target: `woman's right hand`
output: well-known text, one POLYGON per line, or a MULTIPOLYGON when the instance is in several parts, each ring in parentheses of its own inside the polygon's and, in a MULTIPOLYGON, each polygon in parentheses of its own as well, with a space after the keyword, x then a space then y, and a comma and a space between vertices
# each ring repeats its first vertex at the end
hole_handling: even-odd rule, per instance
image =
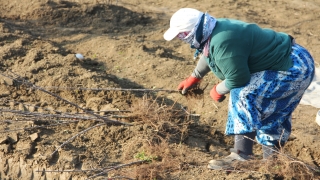
POLYGON ((181 90, 181 94, 186 94, 188 90, 195 86, 201 79, 191 76, 189 77, 180 83, 178 87, 178 90, 181 90))

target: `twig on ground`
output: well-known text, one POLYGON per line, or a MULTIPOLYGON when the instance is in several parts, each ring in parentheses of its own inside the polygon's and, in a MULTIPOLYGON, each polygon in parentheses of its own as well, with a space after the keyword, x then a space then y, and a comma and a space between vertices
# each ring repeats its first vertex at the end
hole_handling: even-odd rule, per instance
POLYGON ((118 179, 123 179, 134 180, 136 180, 128 177, 122 176, 113 176, 115 177, 110 177, 111 180, 118 179))
MULTIPOLYGON (((87 170, 38 170, 34 172, 45 173, 58 173, 67 172, 71 172, 75 173, 80 172, 84 173, 89 172, 95 172, 102 171, 105 169, 91 169, 87 170)), ((133 179, 128 177, 122 176, 115 176, 110 179, 124 179, 135 180, 133 179)))
MULTIPOLYGON (((58 114, 50 114, 40 113, 24 111, 17 110, 5 109, 0 109, 0 112, 7 112, 17 115, 15 116, 31 117, 36 118, 34 117, 43 118, 56 118, 73 119, 78 119, 85 120, 98 119, 93 117, 87 116, 80 116, 68 114, 64 115, 58 114)), ((40 119, 34 119, 38 121, 40 119)))
MULTIPOLYGON (((54 112, 60 114, 70 114, 70 115, 72 114, 60 111, 54 109, 44 108, 39 106, 31 105, 33 104, 22 103, 17 101, 11 100, 8 101, 11 102, 12 102, 16 104, 22 104, 29 107, 33 107, 38 109, 42 109, 47 111, 54 112)), ((129 110, 105 110, 103 111, 91 111, 89 112, 96 113, 106 113, 121 112, 133 112, 129 110)), ((76 114, 88 114, 84 112, 75 112, 77 113, 73 113, 76 114)))
POLYGON ((116 166, 110 168, 106 168, 102 171, 104 172, 101 172, 95 175, 89 177, 86 179, 91 179, 105 174, 106 173, 112 170, 114 170, 119 169, 124 167, 129 166, 136 164, 138 164, 143 163, 148 161, 146 160, 139 160, 141 161, 136 161, 129 163, 116 166))
MULTIPOLYGON (((104 111, 91 111, 94 113, 101 113, 102 112, 109 113, 112 112, 110 113, 115 112, 133 112, 129 110, 106 110, 104 111)), ((78 113, 75 114, 84 114, 80 112, 78 113)))
POLYGON ((102 124, 97 124, 82 131, 73 136, 66 141, 58 147, 56 149, 50 156, 52 157, 61 147, 70 142, 80 135, 92 129, 100 126, 104 125, 106 124, 100 123, 102 124))
POLYGON ((90 169, 88 170, 38 170, 34 172, 38 172, 51 173, 55 173, 59 172, 57 173, 66 172, 90 172, 97 171, 101 171, 104 169, 90 169))
POLYGON ((176 92, 180 92, 177 90, 159 89, 136 89, 114 88, 85 88, 65 87, 59 87, 51 86, 49 87, 43 87, 44 89, 48 89, 65 90, 82 90, 99 91, 128 91, 145 92, 158 92, 162 91, 167 92, 171 92, 175 93, 176 92))
POLYGON ((26 131, 24 130, 29 130, 41 128, 47 128, 57 126, 63 125, 71 123, 75 123, 73 122, 63 122, 65 123, 60 123, 48 125, 39 126, 35 126, 26 128, 21 128, 8 130, 0 131, 0 133, 5 133, 10 132, 23 130, 26 131))
POLYGON ((229 172, 244 173, 251 173, 264 174, 264 173, 258 171, 246 170, 242 170, 228 169, 216 169, 213 171, 225 171, 229 172))
MULTIPOLYGON (((283 156, 287 158, 293 162, 298 162, 309 169, 310 170, 315 171, 313 172, 318 172, 319 170, 314 168, 311 166, 301 161, 295 159, 291 157, 290 156, 280 152, 281 151, 274 150, 274 149, 264 145, 262 145, 262 146, 271 150, 278 154, 283 156)), ((246 136, 243 137, 246 138, 254 142, 256 142, 255 140, 250 138, 246 136)))
POLYGON ((22 81, 16 80, 18 79, 7 75, 5 75, 2 73, 0 73, 1 75, 11 79, 15 81, 20 82, 26 85, 27 87, 41 91, 50 95, 69 104, 74 106, 79 109, 80 109, 85 112, 98 118, 100 120, 96 120, 102 122, 103 122, 107 124, 112 123, 110 124, 121 125, 133 125, 131 124, 118 121, 111 120, 107 118, 101 116, 97 114, 92 113, 92 112, 85 109, 72 102, 69 101, 57 95, 46 90, 41 87, 37 86, 34 84, 30 82, 25 79, 24 79, 20 76, 12 72, 10 72, 19 78, 23 80, 22 81))
POLYGON ((217 108, 215 109, 219 109, 217 105, 213 102, 211 103, 217 108))
POLYGON ((192 114, 189 112, 181 105, 181 109, 189 115, 189 116, 193 116, 198 117, 201 115, 197 114, 192 114))
MULTIPOLYGON (((99 119, 93 116, 83 116, 67 114, 52 114, 38 113, 25 111, 6 109, 0 109, 0 112, 7 112, 11 113, 16 115, 14 116, 21 116, 30 118, 32 118, 27 120, 30 121, 53 121, 51 120, 35 119, 38 118, 51 118, 68 119, 72 119, 72 121, 87 120, 94 120, 99 121, 99 119)), ((106 116, 102 116, 100 117, 123 118, 129 118, 128 116, 118 115, 108 115, 106 116)), ((14 122, 14 120, 11 121, 14 122)), ((17 121, 19 121, 18 119, 17 121)), ((114 121, 116 121, 115 119, 114 121)))
MULTIPOLYGON (((38 109, 42 109, 48 111, 54 112, 60 114, 64 113, 60 111, 58 111, 54 109, 45 108, 29 104, 25 103, 18 102, 13 100, 9 100, 9 102, 12 102, 16 104, 22 104, 29 107, 33 107, 38 109)), ((66 114, 65 112, 64 114, 66 114)))

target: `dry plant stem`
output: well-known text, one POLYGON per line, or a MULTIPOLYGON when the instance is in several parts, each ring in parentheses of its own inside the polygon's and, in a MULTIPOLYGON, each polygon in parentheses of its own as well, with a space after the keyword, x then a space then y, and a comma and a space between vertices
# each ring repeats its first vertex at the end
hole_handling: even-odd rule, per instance
MULTIPOLYGON (((118 121, 111 120, 96 114, 95 114, 90 111, 85 110, 87 109, 82 108, 76 104, 65 99, 57 95, 46 90, 41 87, 37 86, 30 82, 24 79, 18 75, 12 72, 10 73, 12 73, 16 76, 20 78, 21 79, 23 79, 22 83, 29 87, 34 89, 39 90, 52 96, 57 98, 57 99, 61 100, 78 108, 79 109, 83 110, 85 112, 98 118, 100 120, 96 120, 102 122, 103 122, 107 124, 109 123, 117 125, 131 125, 131 124, 118 121)), ((15 78, 8 76, 5 75, 1 73, 0 74, 15 81, 19 81, 15 78)))
MULTIPOLYGON (((43 109, 43 110, 55 112, 59 114, 67 114, 71 115, 71 114, 60 111, 53 109, 45 108, 37 106, 31 104, 23 103, 17 101, 11 100, 9 100, 9 102, 13 102, 17 104, 22 104, 29 107, 33 107, 39 109, 43 109)), ((91 111, 89 112, 95 113, 99 113, 103 112, 107 113, 118 112, 133 112, 129 110, 106 110, 104 111, 91 111)), ((77 112, 79 113, 74 113, 77 114, 87 114, 85 113, 77 112)))
MULTIPOLYGON (((287 158, 291 160, 293 161, 291 162, 295 162, 298 163, 298 162, 303 165, 309 169, 314 171, 316 172, 320 171, 319 170, 312 167, 308 165, 301 161, 298 161, 291 157, 285 154, 275 150, 267 146, 263 145, 262 146, 270 149, 278 154, 279 154, 286 157, 287 158)), ((256 141, 246 136, 243 137, 246 138, 254 142, 256 142, 256 141)))
POLYGON ((189 113, 181 104, 181 109, 186 112, 189 116, 193 116, 198 117, 201 115, 197 114, 193 114, 189 113))
POLYGON ((80 135, 92 129, 106 124, 102 123, 100 124, 98 124, 88 128, 84 130, 79 133, 78 133, 72 137, 70 138, 62 144, 57 148, 56 149, 50 156, 52 157, 61 147, 70 142, 80 135))
MULTIPOLYGON (((65 120, 49 119, 40 119, 36 117, 32 117, 26 116, 28 117, 22 117, 22 119, 15 118, 17 119, 13 120, 6 120, 0 121, 1 122, 12 123, 17 122, 21 122, 38 121, 44 122, 51 121, 49 122, 53 121, 57 123, 71 123, 78 122, 84 119, 79 119, 65 120)), ((43 118, 47 118, 49 117, 45 117, 43 118)), ((88 120, 86 119, 85 119, 83 120, 88 120)))
POLYGON ((157 96, 149 106, 146 113, 149 114, 149 111, 152 106, 153 108, 153 105, 157 102, 155 101, 159 98, 157 96))
MULTIPOLYGON (((68 115, 53 114, 35 113, 24 111, 17 110, 5 109, 0 109, 0 112, 9 112, 19 116, 30 117, 34 117, 51 118, 58 118, 73 119, 90 120, 94 119, 92 118, 94 117, 86 116, 68 115)), ((40 119, 36 119, 34 120, 38 120, 40 119)))
MULTIPOLYGON (((133 112, 129 110, 106 110, 104 111, 93 111, 93 113, 99 113, 104 112, 108 113, 113 112, 133 112)), ((78 114, 84 114, 82 113, 75 113, 78 114)))
POLYGON ((148 161, 146 160, 140 160, 142 161, 137 161, 129 163, 116 166, 109 168, 107 168, 101 172, 95 175, 89 177, 86 179, 91 179, 102 175, 112 170, 114 170, 119 169, 124 167, 129 166, 136 164, 138 164, 143 163, 148 161))
MULTIPOLYGON (((110 115, 106 117, 117 118, 131 118, 129 116, 117 115, 110 115)), ((104 115, 103 117, 105 117, 104 115)))
POLYGON ((159 91, 168 92, 179 92, 178 90, 174 90, 160 89, 132 89, 116 88, 82 88, 66 87, 59 87, 51 86, 49 87, 43 87, 44 89, 48 89, 65 90, 82 90, 99 91, 128 91, 145 92, 161 92, 159 91))
POLYGON ((43 171, 39 170, 35 171, 36 172, 53 173, 62 172, 88 172, 99 171, 103 171, 103 169, 91 169, 87 170, 41 170, 43 171))
POLYGON ((250 170, 251 171, 240 170, 226 169, 217 169, 213 171, 225 171, 229 172, 242 173, 255 173, 260 174, 264 174, 266 173, 262 173, 258 171, 254 171, 250 170))
POLYGON ((23 131, 28 130, 29 130, 41 128, 47 128, 57 126, 63 125, 71 123, 75 123, 73 122, 66 122, 64 123, 59 123, 50 125, 40 126, 35 126, 27 128, 23 128, 8 130, 0 131, 0 133, 4 133, 18 131, 25 130, 23 131))
MULTIPOLYGON (((280 141, 282 139, 284 133, 284 129, 283 128, 281 135, 280 136, 280 141)), ((282 147, 281 143, 279 140, 278 144, 280 148, 282 147)))
MULTIPOLYGON (((16 115, 17 116, 29 117, 30 118, 23 121, 53 121, 49 119, 48 120, 38 119, 36 119, 36 117, 41 118, 51 118, 68 119, 72 119, 72 121, 87 120, 94 120, 99 121, 99 119, 91 116, 80 116, 68 114, 64 115, 58 114, 50 114, 38 113, 34 113, 25 111, 6 109, 0 109, 0 112, 9 112, 16 115)), ((102 117, 121 118, 129 118, 128 116, 118 115, 109 115, 107 116, 102 116, 102 117)), ((12 122, 18 121, 22 121, 20 120, 12 120, 12 122)))
POLYGON ((52 111, 58 113, 58 114, 62 114, 63 112, 52 109, 45 108, 37 106, 32 105, 30 104, 18 102, 13 100, 9 100, 9 102, 13 102, 17 104, 21 104, 20 103, 24 105, 29 107, 33 107, 39 109, 47 110, 48 111, 52 111))
MULTIPOLYGON (((294 160, 289 163, 291 164, 296 163, 300 164, 305 167, 305 168, 310 169, 316 172, 320 171, 316 169, 314 169, 306 164, 300 161, 299 161, 294 160)), ((309 172, 307 173, 310 174, 312 177, 313 175, 313 174, 309 172)))
POLYGON ((110 123, 120 125, 129 125, 131 124, 121 122, 108 119, 99 115, 93 113, 84 109, 85 108, 82 108, 76 104, 64 99, 59 96, 58 96, 55 94, 45 90, 40 87, 38 87, 32 84, 33 86, 33 88, 37 89, 53 96, 74 106, 82 110, 87 113, 96 117, 99 119, 102 119, 102 121, 100 120, 96 120, 102 122, 103 122, 107 124, 110 123))
MULTIPOLYGON (((279 154, 286 156, 286 157, 291 158, 287 156, 288 155, 282 154, 282 153, 271 148, 267 146, 261 144, 262 146, 271 150, 279 154)), ((243 136, 243 137, 252 141, 256 143, 256 141, 255 140, 248 137, 247 136, 243 136)))
POLYGON ((212 103, 216 108, 217 110, 218 108, 218 107, 213 101, 212 103))
POLYGON ((117 176, 109 178, 112 179, 122 179, 135 180, 133 179, 128 177, 122 176, 117 176))

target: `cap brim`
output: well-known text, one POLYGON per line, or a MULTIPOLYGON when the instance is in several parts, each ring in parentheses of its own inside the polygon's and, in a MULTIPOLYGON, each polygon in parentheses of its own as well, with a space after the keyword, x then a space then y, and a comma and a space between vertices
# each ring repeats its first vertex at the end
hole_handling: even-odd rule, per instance
POLYGON ((163 36, 165 40, 170 41, 176 37, 179 33, 179 31, 175 29, 171 28, 169 28, 164 34, 163 36))

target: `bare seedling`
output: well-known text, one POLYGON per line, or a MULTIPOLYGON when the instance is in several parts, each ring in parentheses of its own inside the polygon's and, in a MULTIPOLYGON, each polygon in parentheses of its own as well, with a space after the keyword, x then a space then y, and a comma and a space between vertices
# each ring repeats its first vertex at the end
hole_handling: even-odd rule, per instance
POLYGON ((188 98, 192 98, 199 99, 203 98, 204 90, 207 88, 208 84, 207 84, 202 88, 201 89, 201 85, 200 83, 198 84, 192 88, 187 91, 186 96, 188 98))
MULTIPOLYGON (((261 160, 257 159, 253 159, 246 161, 242 162, 238 161, 233 164, 233 169, 230 171, 247 172, 266 174, 272 174, 279 178, 295 178, 303 180, 309 180, 319 176, 320 172, 319 168, 308 164, 304 162, 291 157, 283 152, 283 147, 279 151, 275 150, 273 155, 269 157, 271 158, 261 160)), ((246 138, 255 142, 254 140, 247 137, 246 138)))

